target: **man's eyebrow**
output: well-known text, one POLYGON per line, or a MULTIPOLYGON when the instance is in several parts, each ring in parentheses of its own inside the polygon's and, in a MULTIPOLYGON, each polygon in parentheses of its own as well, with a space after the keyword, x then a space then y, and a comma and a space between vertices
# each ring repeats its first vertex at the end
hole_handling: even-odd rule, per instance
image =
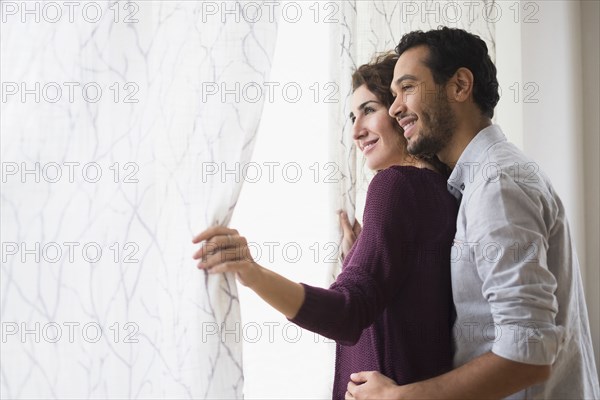
POLYGON ((416 76, 407 74, 405 74, 393 82, 392 86, 400 86, 401 83, 406 80, 418 80, 416 76))
MULTIPOLYGON (((368 104, 372 102, 379 104, 380 104, 378 101, 374 100, 368 100, 359 105, 358 108, 359 111, 363 110, 366 106, 368 104)), ((352 112, 350 112, 349 117, 352 118, 354 117, 354 113, 352 112)))

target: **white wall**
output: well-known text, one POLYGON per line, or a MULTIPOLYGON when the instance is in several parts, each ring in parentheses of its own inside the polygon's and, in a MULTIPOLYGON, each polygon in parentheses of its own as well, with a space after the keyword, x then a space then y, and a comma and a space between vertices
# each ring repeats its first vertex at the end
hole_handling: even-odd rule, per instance
POLYGON ((497 120, 509 138, 535 160, 552 181, 566 208, 582 271, 595 351, 596 363, 599 364, 600 334, 600 301, 599 210, 599 113, 599 64, 598 60, 600 15, 598 1, 553 1, 529 2, 537 7, 526 10, 516 22, 514 18, 503 18, 496 26, 496 56, 500 86, 504 89, 517 83, 521 92, 515 100, 513 91, 505 91, 497 110, 497 120))
POLYGON ((600 93, 600 1, 582 1, 581 8, 581 43, 582 49, 583 111, 583 142, 585 225, 584 230, 586 246, 585 252, 586 268, 585 288, 588 305, 592 335, 594 339, 596 364, 600 367, 600 237, 600 93))

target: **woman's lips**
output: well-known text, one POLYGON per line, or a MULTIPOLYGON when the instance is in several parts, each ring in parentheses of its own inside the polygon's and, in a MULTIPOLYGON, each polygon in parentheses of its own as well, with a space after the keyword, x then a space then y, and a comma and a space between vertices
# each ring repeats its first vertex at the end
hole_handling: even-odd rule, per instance
POLYGON ((378 139, 369 143, 363 147, 363 154, 365 154, 365 155, 371 151, 377 145, 378 141, 378 139))

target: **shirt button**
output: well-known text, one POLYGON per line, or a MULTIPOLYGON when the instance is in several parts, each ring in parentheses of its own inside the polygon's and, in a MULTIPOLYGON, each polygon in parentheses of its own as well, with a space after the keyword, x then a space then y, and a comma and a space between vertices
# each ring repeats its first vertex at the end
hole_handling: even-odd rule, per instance
POLYGON ((463 190, 465 189, 465 185, 463 182, 460 186, 460 189, 463 190))

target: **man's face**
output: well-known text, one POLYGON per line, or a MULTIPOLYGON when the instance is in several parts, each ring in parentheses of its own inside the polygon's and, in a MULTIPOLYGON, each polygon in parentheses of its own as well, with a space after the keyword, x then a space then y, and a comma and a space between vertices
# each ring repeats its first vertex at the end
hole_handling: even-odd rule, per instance
POLYGON ((414 155, 428 155, 437 154, 444 151, 449 144, 457 125, 456 116, 448 99, 445 85, 435 85, 431 71, 425 64, 429 51, 426 46, 418 46, 405 51, 400 57, 395 66, 393 80, 390 88, 395 99, 388 113, 393 116, 404 130, 404 135, 408 142, 407 146, 408 152, 414 155))

